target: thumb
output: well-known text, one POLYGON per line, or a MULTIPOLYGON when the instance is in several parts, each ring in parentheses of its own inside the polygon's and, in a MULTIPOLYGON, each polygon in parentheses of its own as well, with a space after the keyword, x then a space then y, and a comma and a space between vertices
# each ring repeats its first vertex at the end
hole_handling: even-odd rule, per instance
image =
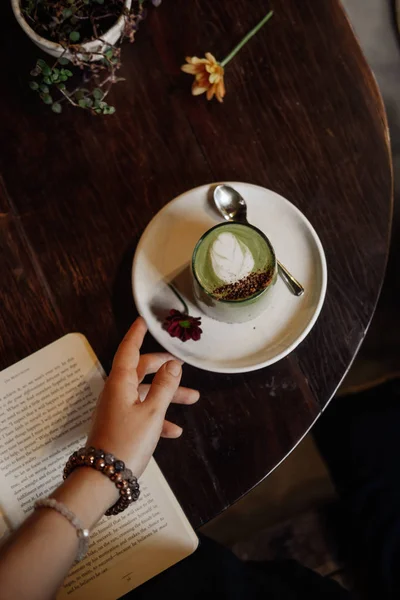
POLYGON ((175 394, 180 384, 182 373, 182 368, 180 363, 175 360, 171 360, 160 367, 154 378, 146 398, 145 403, 149 408, 160 410, 165 414, 165 413, 175 394))

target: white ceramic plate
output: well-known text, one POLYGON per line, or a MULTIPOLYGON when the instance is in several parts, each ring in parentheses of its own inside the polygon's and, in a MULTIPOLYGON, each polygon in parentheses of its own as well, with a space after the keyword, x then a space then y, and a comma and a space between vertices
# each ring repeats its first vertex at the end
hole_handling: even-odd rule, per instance
POLYGON ((317 234, 305 216, 289 201, 272 191, 255 185, 236 182, 225 182, 239 191, 247 202, 249 222, 257 226, 269 237, 279 259, 305 287, 305 294, 299 298, 292 295, 280 277, 271 291, 270 305, 265 312, 254 320, 241 324, 230 324, 219 322, 204 315, 194 302, 191 287, 190 263, 194 246, 203 233, 223 219, 212 206, 211 193, 215 184, 205 185, 186 192, 170 202, 153 218, 142 235, 135 254, 132 271, 133 292, 138 311, 145 319, 152 335, 170 353, 192 365, 205 370, 224 373, 234 373, 252 371, 272 364, 289 354, 307 335, 316 321, 323 304, 327 283, 327 271, 325 255, 317 234), (200 340, 183 342, 170 336, 161 326, 171 307, 181 311, 183 306, 166 284, 172 282, 187 302, 191 316, 201 316, 203 333, 200 340))

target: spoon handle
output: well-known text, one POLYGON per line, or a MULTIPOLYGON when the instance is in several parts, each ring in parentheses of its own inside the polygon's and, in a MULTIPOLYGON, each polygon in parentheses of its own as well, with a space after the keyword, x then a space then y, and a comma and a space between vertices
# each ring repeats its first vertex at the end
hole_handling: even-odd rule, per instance
POLYGON ((285 282, 287 286, 293 294, 297 296, 301 296, 304 292, 304 288, 286 268, 280 261, 277 261, 278 267, 279 272, 285 282))

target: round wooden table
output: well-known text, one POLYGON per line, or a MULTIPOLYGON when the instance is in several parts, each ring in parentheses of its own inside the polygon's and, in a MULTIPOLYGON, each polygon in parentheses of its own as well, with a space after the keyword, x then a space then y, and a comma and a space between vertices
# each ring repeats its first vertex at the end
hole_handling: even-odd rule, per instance
MULTIPOLYGON (((84 332, 107 370, 118 342, 135 316, 130 279, 131 260, 139 237, 152 216, 167 202, 187 189, 212 181, 243 180, 268 187, 288 198, 303 211, 317 231, 325 248, 329 275, 327 296, 320 318, 309 336, 291 356, 266 369, 242 375, 217 375, 186 367, 183 382, 200 388, 203 397, 197 407, 171 408, 171 416, 186 429, 179 441, 161 441, 155 456, 194 526, 200 526, 252 488, 284 459, 309 429, 330 400, 354 358, 372 318, 385 270, 392 214, 392 173, 386 118, 380 93, 338 0, 272 0, 268 5, 263 1, 165 0, 140 28, 135 44, 124 46, 123 71, 126 81, 116 86, 111 99, 118 109, 114 116, 96 118, 81 110, 66 110, 59 116, 50 112, 28 88, 29 71, 39 53, 14 21, 8 1, 0 7, 2 65, 0 183, 1 305, 0 318, 0 368, 5 367, 70 331, 84 332), (230 64, 226 74, 227 96, 223 104, 190 95, 191 78, 179 71, 185 56, 212 52, 221 60, 271 7, 276 12, 273 18, 230 64)), ((145 350, 155 349, 156 343, 149 338, 145 350)))

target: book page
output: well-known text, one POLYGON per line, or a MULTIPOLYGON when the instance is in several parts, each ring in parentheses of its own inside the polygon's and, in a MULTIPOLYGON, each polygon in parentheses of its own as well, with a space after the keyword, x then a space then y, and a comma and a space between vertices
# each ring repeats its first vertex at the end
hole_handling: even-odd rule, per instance
MULTIPOLYGON (((79 334, 69 334, 0 373, 0 508, 10 528, 16 528, 32 510, 36 499, 49 495, 62 481, 62 471, 68 456, 85 442, 87 429, 98 397, 104 386, 104 372, 85 337, 79 334)), ((139 500, 119 515, 102 519, 91 533, 91 542, 88 555, 72 568, 58 597, 79 600, 94 598, 101 600, 113 600, 190 554, 197 546, 197 538, 153 459, 140 480, 141 494, 139 500)))
POLYGON ((0 546, 2 543, 4 539, 5 541, 6 536, 9 534, 10 530, 4 515, 0 512, 0 546))

